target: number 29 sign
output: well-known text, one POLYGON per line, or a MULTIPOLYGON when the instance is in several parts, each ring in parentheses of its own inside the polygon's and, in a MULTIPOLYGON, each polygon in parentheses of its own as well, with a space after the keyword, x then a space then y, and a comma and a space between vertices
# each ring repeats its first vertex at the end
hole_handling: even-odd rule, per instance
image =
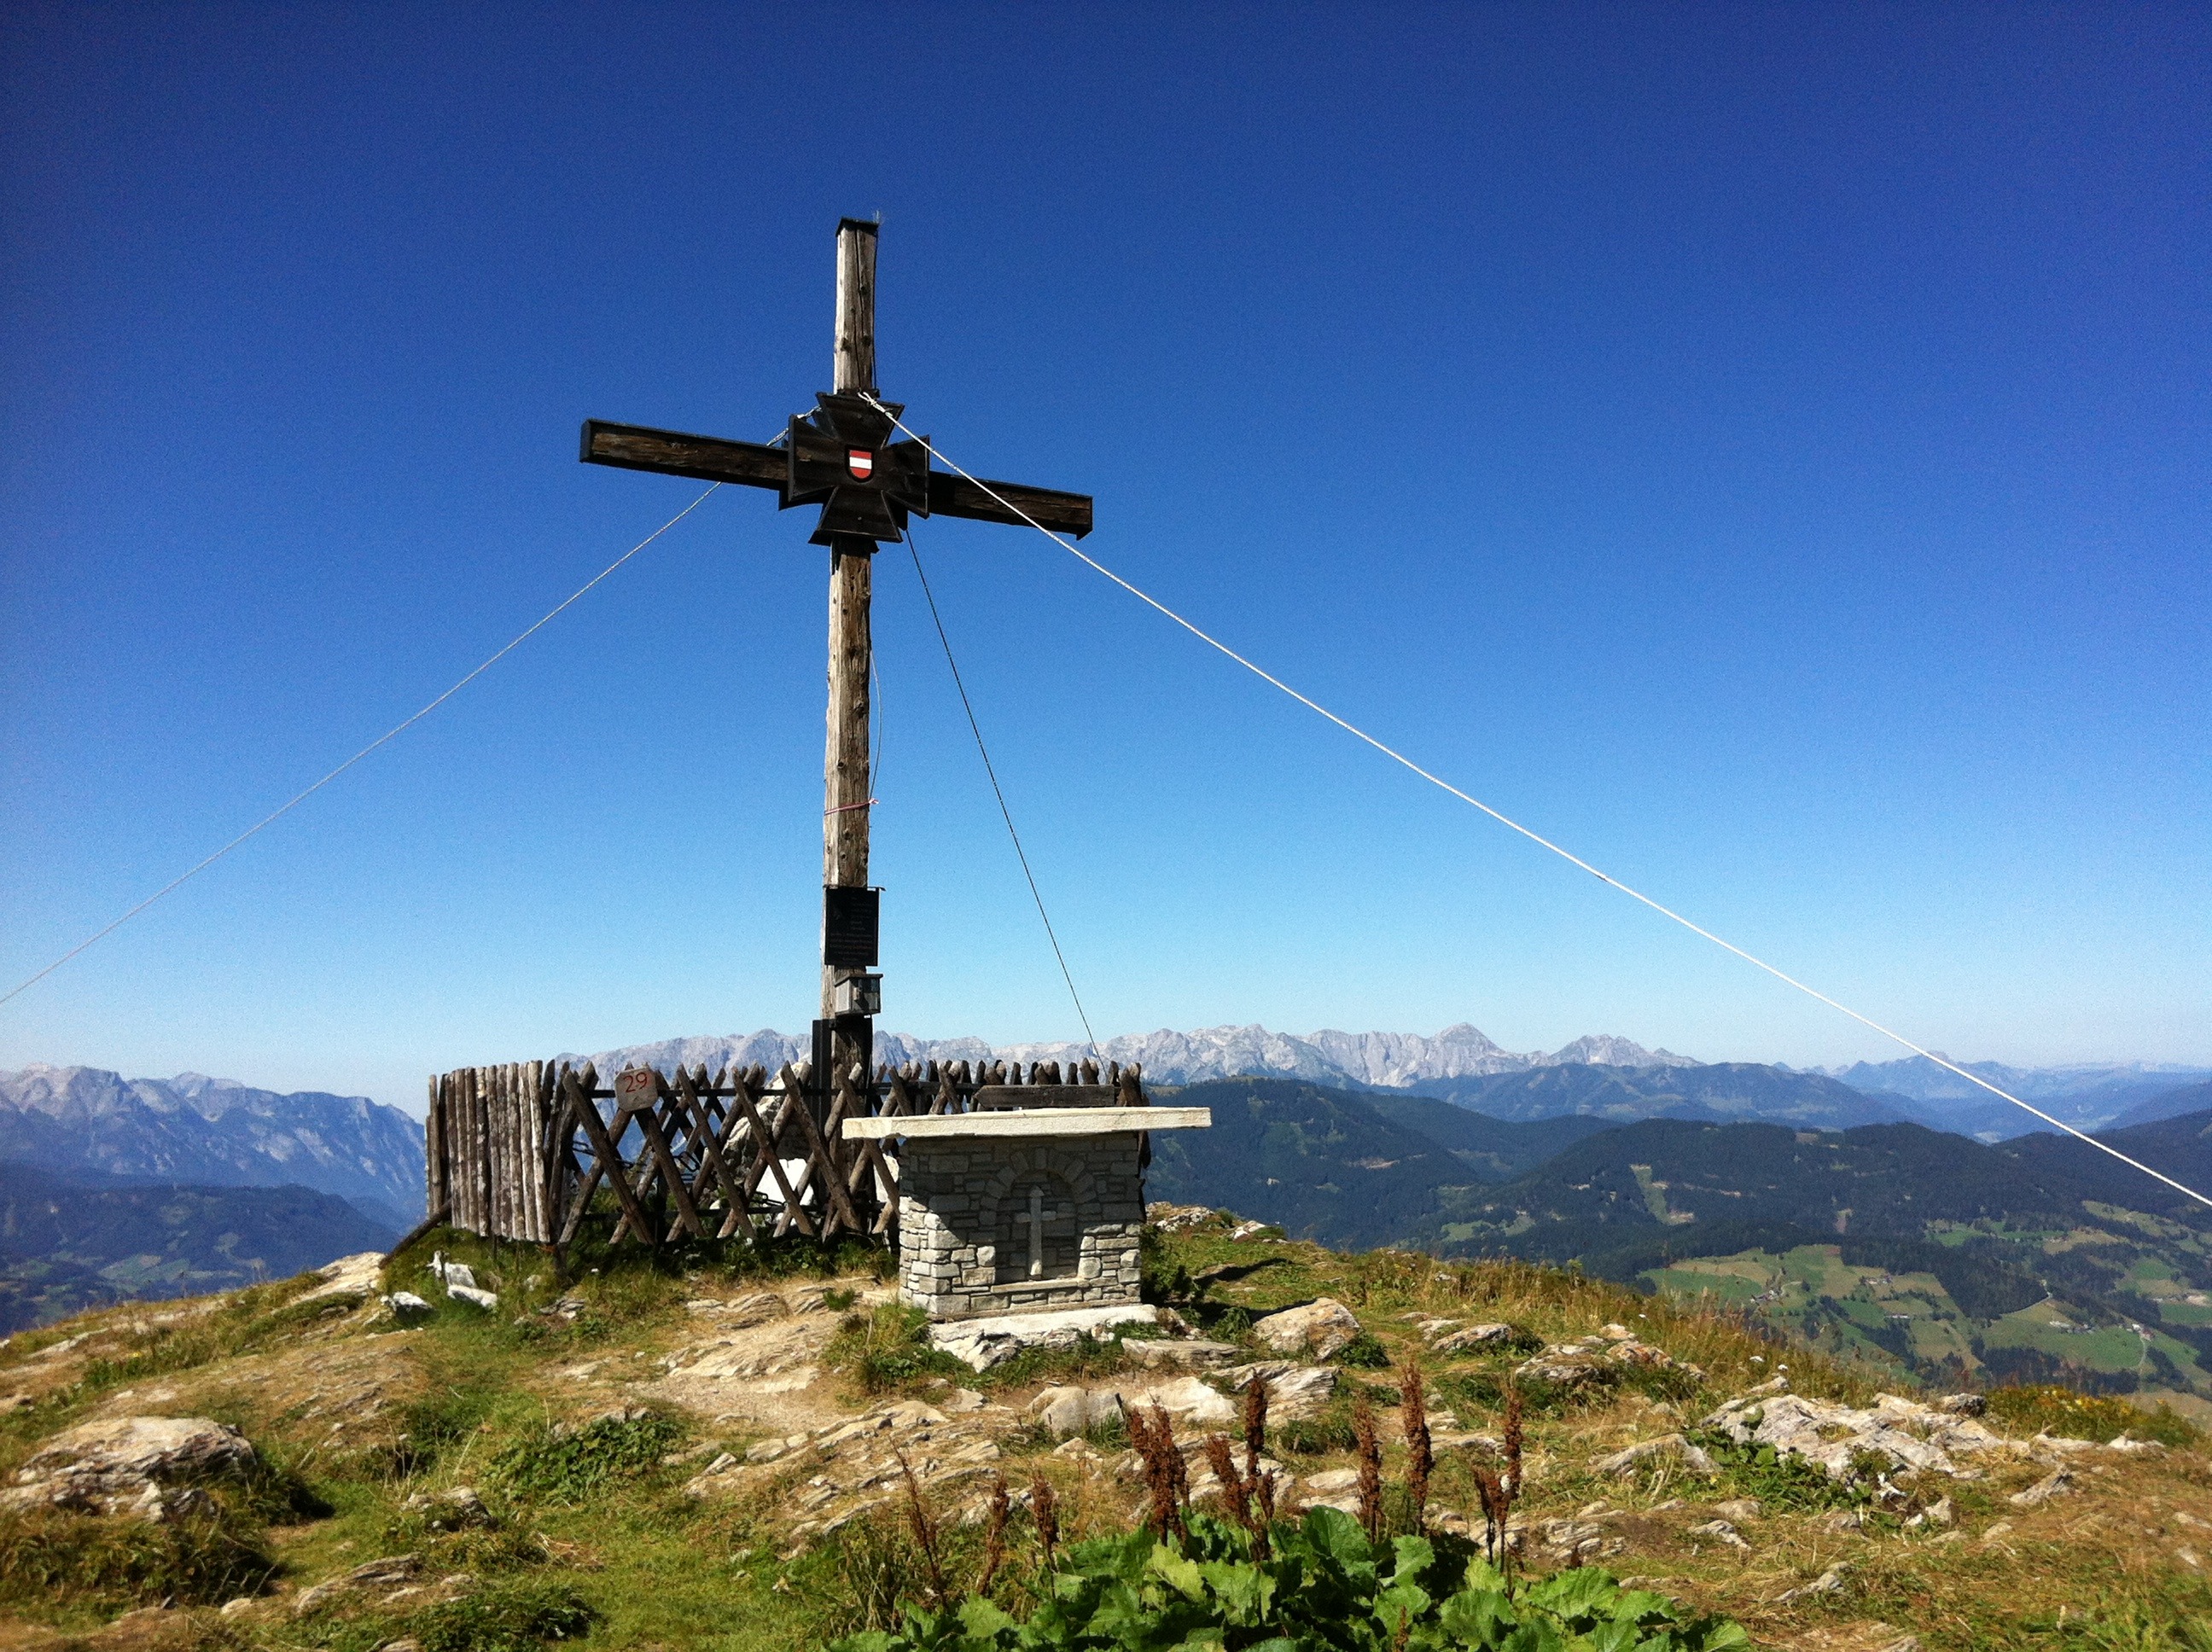
POLYGON ((649 1066, 624 1069, 614 1079, 614 1090, 619 1113, 633 1113, 650 1108, 658 1100, 659 1074, 649 1066))

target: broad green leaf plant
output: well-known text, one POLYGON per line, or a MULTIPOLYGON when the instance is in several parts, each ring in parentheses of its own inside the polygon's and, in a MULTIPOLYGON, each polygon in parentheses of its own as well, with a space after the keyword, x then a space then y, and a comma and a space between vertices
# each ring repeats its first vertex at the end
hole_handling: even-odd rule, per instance
POLYGON ((1462 1563, 1462 1544, 1448 1558, 1425 1536, 1371 1542, 1353 1518, 1330 1508, 1272 1526, 1265 1558, 1255 1558, 1254 1536, 1242 1527, 1194 1511, 1184 1532, 1163 1540, 1149 1527, 1076 1546, 1035 1581, 1040 1603, 1024 1623, 980 1596, 939 1612, 909 1606, 902 1630, 864 1633, 837 1643, 830 1652, 1163 1652, 1170 1648, 1221 1648, 1223 1652, 1440 1652, 1443 1649, 1479 1649, 1480 1652, 1717 1652, 1753 1644, 1741 1626, 1723 1618, 1688 1618, 1665 1595, 1622 1588, 1603 1570, 1578 1568, 1534 1581, 1511 1580, 1478 1555, 1462 1563))

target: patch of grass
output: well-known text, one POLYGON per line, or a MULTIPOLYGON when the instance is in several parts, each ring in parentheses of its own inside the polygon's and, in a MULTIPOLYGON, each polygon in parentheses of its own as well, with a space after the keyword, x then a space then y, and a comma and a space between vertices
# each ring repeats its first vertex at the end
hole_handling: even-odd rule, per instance
POLYGON ((1871 1501, 1870 1475, 1856 1473, 1844 1479, 1833 1479, 1822 1468, 1795 1453, 1779 1453, 1770 1444, 1739 1443, 1718 1430, 1698 1430, 1689 1437, 1711 1457, 1732 1495, 1754 1497, 1769 1513, 1805 1513, 1863 1506, 1871 1501))
POLYGON ((565 1433, 549 1427, 535 1430, 501 1450, 491 1463, 493 1476, 518 1496, 568 1504, 587 1501, 612 1481, 640 1479, 661 1467, 661 1460, 684 1435, 680 1425, 667 1418, 650 1413, 635 1418, 604 1417, 580 1430, 565 1433))
MULTIPOLYGON (((896 1256, 886 1248, 846 1236, 827 1244, 793 1231, 782 1236, 764 1236, 758 1240, 675 1238, 648 1250, 632 1245, 615 1247, 608 1242, 621 1212, 611 1193, 602 1189, 576 1241, 568 1248, 565 1283, 570 1286, 653 1277, 678 1281, 700 1275, 766 1281, 805 1277, 825 1280, 857 1275, 887 1280, 896 1272, 896 1256)), ((426 1264, 437 1236, 410 1247, 408 1256, 426 1264)), ((474 1254, 446 1243, 447 1253, 477 1266, 474 1254)), ((542 1265, 534 1253, 528 1253, 527 1265, 542 1265)), ((483 1243, 459 1235, 463 1243, 483 1243)))
POLYGON ((257 1524, 288 1526, 327 1518, 333 1511, 331 1504, 306 1479, 295 1472, 283 1458, 263 1448, 258 1449, 256 1464, 233 1486, 213 1489, 229 1508, 257 1524))
POLYGON ((1512 1379, 1511 1385, 1521 1394, 1525 1409, 1530 1415, 1558 1418, 1594 1407, 1609 1405, 1616 1400, 1623 1375, 1616 1367, 1596 1367, 1587 1380, 1577 1382, 1560 1382, 1534 1376, 1512 1379))
POLYGON ((2153 1440, 2173 1448, 2193 1449, 2203 1443, 2203 1431, 2162 1404, 2150 1412, 2113 1397, 2087 1394, 2063 1387, 2041 1385, 2000 1388, 1987 1395, 1989 1418, 2016 1431, 2037 1431, 2106 1443, 2124 1432, 2136 1438, 2153 1440))
POLYGON ((1243 1308, 1233 1306, 1215 1309, 1209 1315, 1200 1313, 1201 1326, 1212 1339, 1230 1342, 1238 1341, 1250 1332, 1255 1316, 1243 1308))
POLYGON ((425 1652, 535 1652, 545 1643, 579 1637, 588 1633, 600 1616, 574 1589, 553 1581, 498 1584, 426 1609, 410 1619, 408 1625, 425 1652))
POLYGON ((2073 1614, 2073 1620, 2063 1626, 2053 1624, 2058 1643, 2070 1652, 2212 1652, 2212 1622, 2202 1615, 2202 1604, 2196 1613, 2175 1610, 2172 1603, 2162 1600, 2123 1600, 2073 1614))
POLYGON ((301 1320, 296 1311, 288 1315, 283 1310, 293 1298, 322 1281, 310 1272, 290 1279, 244 1290, 213 1312, 171 1326, 152 1326, 131 1335, 131 1344, 114 1355, 89 1359, 76 1389, 87 1399, 128 1384, 203 1366, 216 1359, 246 1354, 296 1331, 301 1320))
POLYGON ((250 1354, 297 1334, 317 1316, 285 1311, 295 1297, 322 1282, 319 1274, 309 1272, 237 1291, 205 1312, 185 1313, 173 1324, 153 1325, 131 1316, 162 1304, 132 1303, 46 1328, 37 1338, 21 1335, 11 1339, 10 1356, 24 1345, 49 1346, 74 1334, 99 1338, 77 1380, 0 1420, 0 1473, 13 1467, 35 1442, 65 1426, 103 1396, 118 1388, 250 1354))
POLYGON ((1314 1457, 1352 1449, 1358 1441, 1353 1422, 1353 1398, 1347 1385, 1342 1385, 1327 1406, 1310 1417, 1270 1424, 1267 1431, 1271 1446, 1285 1453, 1314 1457))
POLYGON ((1622 1389, 1687 1408, 1698 1402, 1707 1390, 1708 1382, 1696 1370, 1680 1365, 1671 1367, 1629 1365, 1622 1370, 1619 1383, 1622 1389))
POLYGON ((402 1432, 391 1454, 391 1467, 397 1477, 419 1476, 474 1434, 488 1419, 501 1394, 497 1389, 478 1382, 462 1386, 441 1383, 422 1395, 402 1402, 395 1407, 402 1432))
POLYGON ((541 1567, 552 1558, 542 1534, 503 1525, 442 1533, 427 1530, 418 1520, 396 1521, 390 1529, 395 1546, 427 1554, 440 1574, 465 1571, 477 1575, 518 1571, 541 1567))
POLYGON ((1029 1348, 978 1375, 961 1367, 958 1374, 987 1392, 1019 1388, 1042 1382, 1060 1383, 1106 1376, 1124 1370, 1129 1363, 1119 1336, 1098 1339, 1081 1332, 1072 1347, 1061 1348, 1029 1348))
POLYGON ((1330 1363, 1351 1369, 1382 1369, 1389 1367, 1391 1362, 1388 1350, 1375 1336, 1363 1331, 1332 1357, 1330 1363))
POLYGON ((410 1552, 425 1555, 435 1575, 459 1571, 480 1574, 515 1570, 543 1565, 551 1558, 542 1533, 522 1530, 488 1509, 485 1522, 453 1527, 445 1523, 451 1515, 435 1505, 428 1508, 400 1509, 389 1514, 381 1530, 383 1552, 410 1552))
POLYGON ((1506 1385, 1497 1374, 1488 1371, 1457 1370, 1431 1376, 1429 1384, 1453 1412, 1465 1421, 1480 1413, 1502 1411, 1506 1400, 1506 1385))
POLYGON ((325 1652, 369 1652, 403 1638, 420 1643, 425 1652, 540 1652, 548 1643, 582 1637, 602 1620, 602 1614, 572 1588, 551 1580, 507 1580, 473 1588, 462 1595, 405 1613, 374 1604, 318 1613, 303 1628, 302 1639, 325 1652))
POLYGON ((221 1515, 168 1522, 49 1511, 0 1515, 0 1604, 43 1615, 67 1613, 71 1608, 107 1611, 170 1600, 204 1605, 261 1591, 277 1568, 253 1534, 221 1515))
POLYGON ((974 1375, 964 1363, 927 1345, 928 1317, 922 1310, 896 1303, 879 1304, 870 1314, 848 1315, 824 1349, 823 1364, 855 1379, 864 1393, 870 1394, 900 1392, 939 1378, 971 1378, 974 1375))

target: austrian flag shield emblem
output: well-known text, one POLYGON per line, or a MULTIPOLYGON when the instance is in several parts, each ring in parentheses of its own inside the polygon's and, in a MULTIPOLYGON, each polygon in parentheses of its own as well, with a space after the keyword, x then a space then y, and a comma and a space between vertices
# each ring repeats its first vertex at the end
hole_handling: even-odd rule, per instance
POLYGON ((855 449, 850 449, 848 457, 848 470, 856 479, 866 481, 871 477, 874 465, 874 456, 872 452, 855 449))

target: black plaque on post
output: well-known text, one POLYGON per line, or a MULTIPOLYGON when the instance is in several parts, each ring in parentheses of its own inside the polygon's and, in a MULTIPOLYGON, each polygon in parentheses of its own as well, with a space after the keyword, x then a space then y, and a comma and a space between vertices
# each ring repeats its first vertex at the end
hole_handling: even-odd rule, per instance
MULTIPOLYGON (((857 1054, 857 1063, 872 1082, 874 1068, 872 1055, 872 1019, 863 1016, 840 1016, 830 1018, 817 1018, 811 1023, 812 1062, 808 1098, 817 1125, 825 1124, 836 1094, 835 1039, 842 1036, 857 1054)), ((863 1090, 864 1108, 872 1108, 863 1090)))
POLYGON ((880 888, 830 886, 823 889, 823 963, 830 968, 871 969, 878 964, 880 888))

